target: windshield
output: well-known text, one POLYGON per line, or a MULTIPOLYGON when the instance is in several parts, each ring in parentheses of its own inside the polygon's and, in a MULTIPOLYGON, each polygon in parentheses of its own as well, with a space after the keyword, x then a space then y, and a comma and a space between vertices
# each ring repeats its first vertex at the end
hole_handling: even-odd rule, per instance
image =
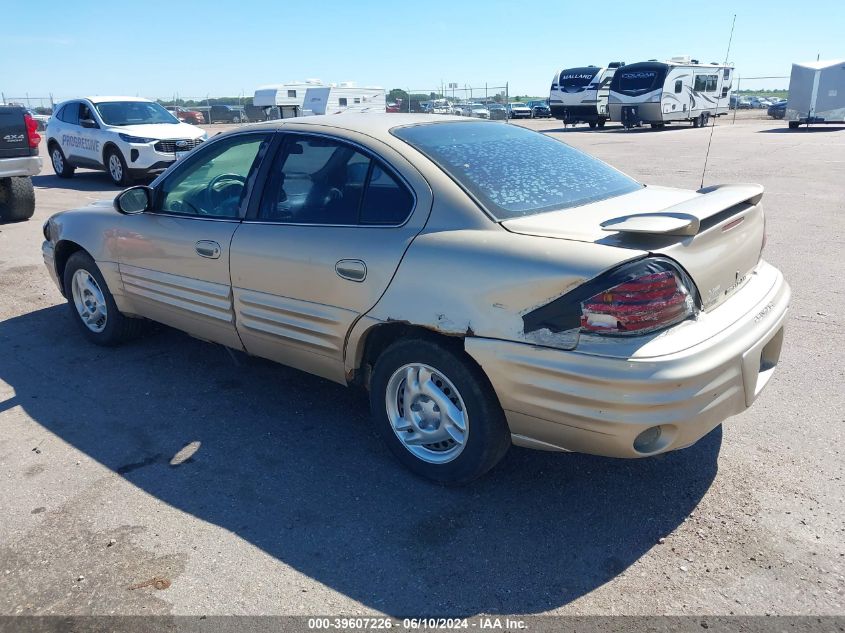
POLYGON ((559 82, 560 89, 568 93, 580 92, 586 89, 600 69, 596 67, 583 67, 567 69, 562 71, 559 77, 559 82))
POLYGON ((523 108, 528 107, 523 103, 519 102, 515 102, 515 103, 510 104, 512 108, 523 108))
POLYGON ((574 207, 632 192, 640 188, 640 184, 604 163, 546 135, 520 127, 493 122, 460 122, 456 121, 403 127, 392 130, 393 134, 424 154, 454 179, 493 216, 500 221, 547 211, 574 207))
POLYGON ((611 83, 611 90, 620 93, 631 96, 638 96, 660 88, 664 82, 668 69, 667 65, 660 63, 644 63, 629 66, 615 73, 611 83))
POLYGON ((124 102, 105 102, 94 104, 105 124, 116 126, 147 124, 179 124, 178 120, 162 106, 154 102, 136 101, 128 101, 124 102))

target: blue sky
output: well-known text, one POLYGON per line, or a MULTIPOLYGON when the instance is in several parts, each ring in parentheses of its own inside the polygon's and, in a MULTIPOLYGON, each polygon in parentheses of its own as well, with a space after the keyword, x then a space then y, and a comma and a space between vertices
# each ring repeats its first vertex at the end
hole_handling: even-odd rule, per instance
MULTIPOLYGON (((251 95, 257 85, 307 78, 416 89, 437 88, 443 81, 478 86, 510 83, 510 94, 546 95, 552 75, 562 67, 622 61, 630 62, 687 54, 704 62, 724 59, 733 13, 738 14, 730 58, 741 76, 789 75, 791 61, 845 57, 845 2, 815 2, 807 12, 793 1, 763 0, 748 2, 709 0, 705 5, 673 2, 567 2, 396 0, 300 1, 210 0, 206 2, 141 0, 130 3, 43 0, 35 4, 5 1, 0 9, 3 24, 15 26, 0 38, 0 90, 8 97, 55 95, 56 100, 84 94, 136 94, 149 97, 251 95)), ((751 88, 786 87, 788 79, 747 82, 751 88)))

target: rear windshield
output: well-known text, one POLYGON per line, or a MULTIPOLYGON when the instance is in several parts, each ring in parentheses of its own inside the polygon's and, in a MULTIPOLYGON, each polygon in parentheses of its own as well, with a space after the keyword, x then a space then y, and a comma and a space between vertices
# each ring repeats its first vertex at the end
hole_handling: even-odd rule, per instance
POLYGON ((503 123, 478 121, 474 122, 447 122, 395 128, 392 133, 428 157, 462 186, 498 221, 553 210, 565 209, 625 194, 641 188, 640 184, 604 163, 546 135, 517 126, 503 123))

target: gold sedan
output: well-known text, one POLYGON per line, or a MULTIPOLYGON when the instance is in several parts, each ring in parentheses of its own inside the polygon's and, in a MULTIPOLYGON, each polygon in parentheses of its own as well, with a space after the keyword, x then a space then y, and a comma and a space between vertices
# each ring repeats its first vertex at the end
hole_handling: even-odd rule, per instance
POLYGON ((82 333, 94 343, 111 346, 139 333, 146 319, 164 323, 198 337, 369 391, 376 426, 393 453, 414 472, 442 483, 466 483, 490 470, 512 445, 622 457, 648 456, 689 446, 729 417, 750 406, 770 378, 779 358, 790 291, 780 272, 761 259, 765 226, 759 185, 726 185, 691 191, 644 185, 551 137, 508 124, 439 116, 390 114, 307 117, 246 127, 218 136, 190 153, 149 185, 126 189, 113 202, 55 214, 45 225, 44 259, 82 333))

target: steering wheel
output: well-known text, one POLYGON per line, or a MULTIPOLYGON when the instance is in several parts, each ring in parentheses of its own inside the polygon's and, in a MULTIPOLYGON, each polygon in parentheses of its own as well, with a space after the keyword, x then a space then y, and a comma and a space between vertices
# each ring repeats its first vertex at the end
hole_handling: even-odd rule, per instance
POLYGON ((229 173, 223 173, 216 176, 207 184, 204 194, 207 201, 211 209, 216 208, 227 199, 219 200, 217 199, 224 193, 226 189, 233 185, 238 185, 240 190, 238 193, 238 199, 240 199, 240 194, 246 184, 246 178, 237 174, 229 173), (218 185, 225 180, 225 184, 218 189, 218 185))

